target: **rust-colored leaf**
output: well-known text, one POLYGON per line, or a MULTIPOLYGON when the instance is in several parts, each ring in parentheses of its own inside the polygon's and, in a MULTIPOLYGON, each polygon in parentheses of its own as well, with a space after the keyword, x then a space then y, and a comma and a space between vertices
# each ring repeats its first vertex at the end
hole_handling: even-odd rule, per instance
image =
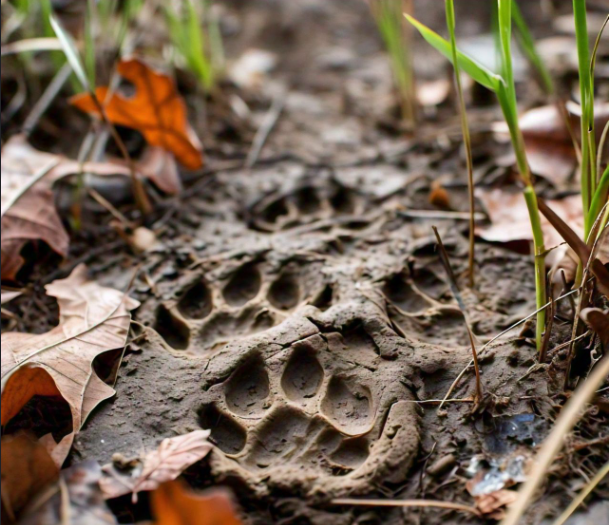
POLYGON ((174 481, 162 485, 152 493, 151 502, 156 525, 243 525, 241 519, 237 516, 237 512, 229 491, 222 489, 211 489, 199 494, 188 491, 180 482, 174 481))
MULTIPOLYGON (((100 87, 96 89, 96 97, 103 104, 106 117, 110 122, 140 131, 150 145, 160 147, 173 153, 180 163, 189 169, 199 169, 203 163, 201 146, 188 123, 185 104, 179 95, 172 79, 168 76, 155 71, 137 58, 120 61, 117 69, 118 73, 135 86, 135 96, 126 97, 119 93, 111 93, 109 87, 100 87)), ((99 109, 91 95, 87 93, 72 97, 71 104, 83 111, 101 117, 99 109)))
POLYGON ((58 468, 44 447, 34 437, 23 434, 19 434, 2 438, 1 447, 2 523, 13 523, 27 503, 43 489, 52 484, 58 479, 59 473, 58 468))
POLYGON ((90 412, 102 401, 114 395, 114 390, 100 379, 93 370, 92 363, 97 356, 105 352, 123 347, 126 343, 131 320, 130 311, 140 304, 118 291, 101 286, 87 278, 85 265, 79 265, 67 279, 54 281, 46 287, 48 294, 57 299, 60 311, 60 324, 47 333, 38 335, 12 332, 2 334, 2 358, 1 365, 2 387, 2 425, 6 424, 35 395, 63 397, 70 407, 74 432, 78 432, 90 412))
POLYGON ((214 448, 208 440, 210 433, 205 430, 198 430, 185 435, 163 440, 158 449, 149 453, 141 460, 142 466, 135 477, 119 472, 110 465, 103 468, 107 475, 100 482, 105 498, 110 499, 132 492, 135 500, 136 494, 141 491, 151 491, 156 489, 163 483, 174 480, 187 468, 203 458, 214 448))

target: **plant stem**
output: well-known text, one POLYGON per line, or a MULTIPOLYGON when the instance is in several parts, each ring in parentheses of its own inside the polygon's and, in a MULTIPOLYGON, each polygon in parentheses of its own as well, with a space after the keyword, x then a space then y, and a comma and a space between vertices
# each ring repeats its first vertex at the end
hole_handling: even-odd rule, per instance
POLYGON ((538 351, 541 352, 543 345, 543 338, 546 326, 546 310, 542 308, 546 303, 547 297, 546 287, 545 254, 544 240, 536 194, 532 185, 528 185, 524 190, 524 195, 528 210, 533 233, 535 258, 534 264, 535 270, 536 300, 536 305, 539 310, 537 315, 536 334, 536 343, 538 351))
POLYGON ((474 271, 475 259, 475 202, 474 191, 473 160, 471 139, 466 110, 466 106, 462 86, 455 33, 456 27, 454 4, 454 0, 445 0, 445 5, 446 19, 451 41, 452 61, 454 65, 455 80, 457 89, 462 132, 466 156, 468 179, 468 191, 470 216, 469 221, 469 250, 468 273, 470 287, 473 287, 475 283, 474 271))

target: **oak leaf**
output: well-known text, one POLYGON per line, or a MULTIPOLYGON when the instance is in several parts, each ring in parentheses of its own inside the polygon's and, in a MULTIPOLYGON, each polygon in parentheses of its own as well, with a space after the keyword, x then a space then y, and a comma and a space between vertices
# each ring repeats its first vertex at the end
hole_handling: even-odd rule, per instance
POLYGON ((156 489, 163 483, 174 480, 187 468, 203 458, 214 448, 208 440, 210 432, 205 430, 199 430, 183 435, 163 440, 157 450, 148 453, 141 461, 141 467, 134 470, 133 475, 127 475, 120 473, 110 465, 103 468, 107 475, 99 482, 106 499, 116 498, 131 492, 136 500, 136 494, 141 491, 151 491, 156 489))
POLYGON ((174 481, 162 485, 152 493, 151 504, 155 520, 154 525, 242 525, 229 491, 225 489, 211 489, 199 494, 188 491, 180 482, 174 481))
POLYGON ((1 409, 1 422, 3 426, 21 411, 23 406, 35 395, 55 397, 60 396, 69 404, 72 417, 73 433, 78 432, 89 414, 100 402, 114 395, 114 389, 102 381, 93 369, 93 359, 108 351, 122 348, 126 345, 131 319, 130 311, 140 304, 117 290, 105 287, 87 278, 85 265, 79 265, 67 279, 57 280, 46 286, 48 294, 57 299, 60 312, 59 326, 41 335, 12 332, 2 334, 1 375, 2 380, 1 409))
MULTIPOLYGON (((188 123, 185 103, 179 95, 172 79, 168 76, 155 71, 137 58, 120 61, 117 67, 118 73, 135 86, 135 95, 129 98, 117 92, 113 92, 106 86, 97 88, 95 92, 96 98, 103 106, 105 116, 110 122, 140 131, 150 145, 160 147, 173 153, 178 161, 187 169, 198 169, 204 164, 201 145, 188 123)), ((71 104, 85 112, 102 117, 99 108, 91 94, 86 93, 72 97, 71 104)))

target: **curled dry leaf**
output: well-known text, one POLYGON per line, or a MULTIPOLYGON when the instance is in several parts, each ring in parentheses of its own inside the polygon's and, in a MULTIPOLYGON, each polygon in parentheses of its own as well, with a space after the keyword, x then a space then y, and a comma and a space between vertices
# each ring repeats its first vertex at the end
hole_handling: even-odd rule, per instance
POLYGON ((80 264, 67 279, 54 281, 46 287, 48 294, 58 300, 60 314, 59 326, 41 335, 12 332, 2 334, 2 352, 1 369, 2 385, 1 422, 3 426, 14 417, 33 396, 62 396, 70 407, 74 432, 78 432, 90 412, 102 401, 114 395, 114 390, 100 379, 92 368, 93 360, 99 355, 125 346, 131 320, 130 311, 140 304, 119 291, 104 287, 87 278, 87 268, 80 264))
MULTIPOLYGON (((118 73, 135 86, 135 96, 126 97, 119 93, 111 92, 110 87, 100 87, 96 89, 96 98, 103 105, 105 116, 110 122, 140 131, 150 145, 160 147, 174 154, 177 160, 188 169, 199 169, 203 164, 202 148, 188 122, 185 103, 179 95, 172 79, 168 76, 155 71, 137 58, 120 61, 117 67, 118 73)), ((91 94, 86 93, 72 97, 71 103, 80 110, 101 117, 98 106, 91 94)))
POLYGON ((147 454, 141 461, 141 468, 135 469, 131 475, 126 475, 118 471, 110 465, 103 468, 107 475, 100 482, 104 496, 109 500, 132 492, 135 500, 138 492, 155 490, 163 483, 174 480, 187 468, 205 457, 213 447, 208 440, 210 432, 205 430, 198 430, 185 435, 163 440, 158 449, 147 454))
MULTIPOLYGON (((505 243, 513 243, 521 241, 532 241, 532 233, 528 211, 522 192, 510 192, 500 189, 494 189, 490 191, 478 190, 476 194, 483 204, 492 223, 488 226, 477 226, 476 234, 483 239, 490 242, 505 243)), ((583 236, 583 216, 581 199, 577 194, 560 200, 547 201, 549 205, 565 220, 578 235, 583 236)), ((544 234, 546 250, 548 250, 557 246, 564 242, 562 238, 549 221, 542 217, 542 227, 544 234)), ((548 263, 552 264, 552 252, 550 254, 548 263)))
POLYGON ((599 337, 605 346, 609 345, 609 310, 605 311, 598 308, 585 308, 580 315, 582 319, 599 337))
POLYGON ((162 485, 152 493, 151 502, 156 525, 242 525, 242 521, 238 516, 230 491, 223 489, 211 489, 199 494, 188 491, 180 482, 174 481, 162 485))
POLYGON ((2 522, 6 524, 15 522, 24 507, 42 490, 57 481, 59 474, 58 468, 48 453, 45 447, 32 436, 23 433, 15 435, 2 437, 1 446, 2 522))
POLYGON ((22 135, 15 135, 2 148, 1 186, 2 222, 1 221, 2 237, 1 243, 2 259, 1 271, 3 280, 14 280, 24 263, 21 253, 22 248, 30 241, 43 241, 54 251, 63 257, 68 253, 69 238, 55 207, 52 185, 58 180, 67 176, 83 172, 102 176, 119 175, 129 176, 130 172, 127 167, 111 163, 81 163, 61 156, 39 151, 33 148, 22 135))

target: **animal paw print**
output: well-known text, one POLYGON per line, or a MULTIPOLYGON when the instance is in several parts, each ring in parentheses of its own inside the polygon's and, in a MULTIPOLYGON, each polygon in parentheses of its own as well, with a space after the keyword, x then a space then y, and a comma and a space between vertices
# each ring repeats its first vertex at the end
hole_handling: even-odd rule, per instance
MULTIPOLYGON (((339 184, 335 181, 327 181, 326 185, 301 183, 295 187, 279 190, 267 196, 254 205, 252 209, 253 226, 260 231, 274 232, 288 229, 335 217, 342 217, 346 219, 349 228, 349 217, 361 216, 365 206, 365 202, 356 192, 339 184)), ((362 228, 361 220, 354 220, 352 226, 362 228)))
POLYGON ((151 301, 151 306, 142 308, 138 319, 151 326, 169 349, 195 356, 207 356, 232 342, 263 332, 277 325, 301 306, 308 303, 315 304, 328 300, 328 288, 319 269, 319 263, 288 260, 271 263, 263 260, 254 260, 240 264, 223 265, 207 275, 196 273, 168 292, 169 298, 161 302, 151 301))
POLYGON ((464 346, 470 344, 463 315, 457 306, 443 302, 449 294, 447 284, 433 271, 424 267, 419 267, 414 270, 406 269, 387 278, 381 287, 381 291, 386 298, 388 314, 396 330, 408 335, 409 338, 430 344, 448 346, 464 346), (442 327, 441 331, 437 330, 438 325, 442 327))
MULTIPOLYGON (((288 321, 253 340, 240 356, 225 354, 210 362, 211 369, 227 359, 230 363, 224 373, 226 379, 204 388, 204 401, 198 412, 200 426, 211 430, 211 439, 223 453, 214 455, 212 465, 217 476, 238 476, 254 490, 296 487, 305 494, 332 497, 365 493, 379 480, 402 482, 418 449, 418 424, 411 392, 399 381, 408 374, 403 364, 380 357, 375 340, 360 325, 338 331, 321 331, 305 317, 288 321)), ((222 371, 216 370, 212 374, 222 376, 222 371)))

